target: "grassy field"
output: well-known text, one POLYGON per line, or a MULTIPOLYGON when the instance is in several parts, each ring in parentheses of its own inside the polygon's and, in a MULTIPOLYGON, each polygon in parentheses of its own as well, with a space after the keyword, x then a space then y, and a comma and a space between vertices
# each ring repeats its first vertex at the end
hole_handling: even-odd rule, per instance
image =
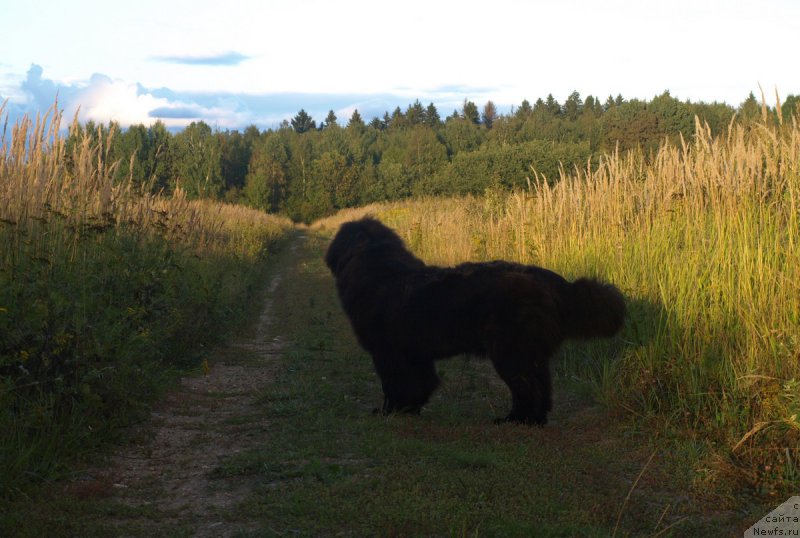
POLYGON ((168 447, 177 454, 164 463, 147 427, 122 454, 123 466, 146 466, 142 481, 114 466, 105 470, 97 464, 84 471, 90 478, 52 486, 34 503, 18 501, 5 528, 9 536, 221 536, 498 536, 667 536, 736 535, 768 510, 739 497, 733 510, 691 492, 691 455, 672 450, 670 443, 607 412, 585 389, 586 384, 566 375, 556 378, 554 410, 545 429, 493 423, 510 405, 509 393, 488 362, 462 356, 436 365, 443 382, 420 416, 382 416, 372 412, 381 402, 381 387, 368 355, 359 348, 336 297, 333 281, 321 258, 330 235, 306 232, 277 256, 271 271, 281 281, 267 297, 268 322, 256 318, 245 342, 278 342, 279 353, 264 354, 264 345, 241 345, 240 336, 209 351, 212 376, 188 382, 203 387, 201 393, 180 392, 159 409, 158 423, 167 415, 198 422, 196 431, 176 428, 179 442, 168 447), (244 390, 231 385, 221 389, 213 380, 216 370, 244 368, 257 381, 244 390), (175 491, 201 452, 213 453, 200 486, 175 491), (229 404, 238 412, 226 414, 229 404), (239 440, 221 450, 230 439, 239 440))
POLYGON ((703 125, 697 125, 698 136, 677 146, 665 144, 649 162, 637 154, 605 156, 598 168, 564 171, 558 181, 533 175, 529 190, 511 194, 489 191, 481 198, 422 200, 350 210, 316 224, 317 229, 332 230, 342 221, 371 213, 399 231, 411 249, 430 263, 453 264, 462 261, 502 258, 547 266, 570 277, 595 275, 618 284, 629 299, 630 315, 620 346, 597 346, 590 354, 568 347, 561 358, 562 371, 590 381, 601 400, 646 424, 659 434, 675 438, 697 451, 696 487, 731 492, 750 487, 768 496, 796 490, 800 477, 798 450, 800 443, 800 290, 800 126, 788 121, 780 127, 761 126, 748 132, 733 124, 726 135, 714 139, 703 125))
POLYGON ((749 508, 737 498, 736 512, 699 500, 690 493, 692 474, 687 455, 669 454, 664 441, 613 417, 584 390, 585 384, 563 375, 557 379, 554 410, 547 428, 493 425, 493 419, 504 414, 510 404, 509 392, 488 362, 464 356, 437 364, 443 383, 420 416, 379 416, 372 411, 381 404, 381 387, 368 355, 359 347, 338 302, 330 275, 321 258, 330 235, 313 233, 296 250, 292 277, 287 277, 274 298, 275 331, 288 341, 273 381, 259 395, 261 415, 248 419, 264 431, 260 446, 229 456, 212 472, 223 489, 225 481, 251 484, 251 493, 227 517, 258 525, 240 536, 598 536, 693 536, 712 531, 731 536, 757 516, 747 515, 749 508))
POLYGON ((60 133, 61 117, 51 114, 34 122, 26 119, 3 134, 0 150, 0 299, 0 498, 17 496, 30 486, 60 476, 72 461, 91 455, 121 425, 144 415, 162 383, 179 367, 199 367, 202 349, 221 338, 244 317, 251 293, 261 284, 264 262, 291 227, 291 222, 246 209, 207 201, 190 201, 179 191, 168 197, 139 192, 130 182, 112 183, 114 168, 128 164, 107 162, 104 150, 109 140, 93 143, 88 135, 69 152, 60 133))
MULTIPOLYGON (((194 535, 199 522, 163 500, 160 481, 116 491, 113 473, 90 472, 101 488, 79 491, 60 481, 37 491, 33 488, 79 468, 124 425, 147 415, 152 401, 175 370, 224 362, 263 369, 263 383, 240 397, 257 402, 225 423, 203 423, 188 445, 203 452, 209 439, 229 438, 233 429, 247 434, 247 446, 231 447, 207 470, 205 499, 236 490, 236 502, 218 508, 203 523, 225 522, 242 536, 302 535, 607 536, 737 534, 798 487, 800 307, 796 284, 800 279, 798 200, 800 193, 800 129, 795 123, 746 131, 734 125, 727 135, 713 140, 702 125, 696 140, 662 148, 650 161, 637 154, 606 156, 597 168, 564 172, 558 181, 535 176, 525 192, 487 191, 482 198, 426 199, 348 210, 316 224, 300 238, 288 222, 235 206, 139 193, 130 183, 114 183, 103 149, 88 139, 69 153, 58 135, 59 117, 17 126, 0 151, 0 428, 0 529, 22 536, 194 535), (356 344, 321 256, 338 224, 369 212, 396 229, 419 256, 434 264, 502 258, 548 266, 570 277, 589 274, 613 281, 627 294, 631 316, 622 335, 610 342, 567 346, 553 359, 558 373, 551 424, 541 429, 491 423, 509 408, 509 394, 488 363, 464 356, 438 364, 443 383, 420 417, 373 415, 382 395, 368 356, 356 344), (258 341, 280 342, 279 352, 258 356, 258 346, 225 348, 225 337, 260 306, 252 300, 264 277, 266 260, 280 278, 271 297, 270 323, 257 322, 258 341), (296 238, 277 258, 272 253, 287 235, 296 238)), ((201 418, 234 394, 208 392, 202 399, 209 411, 185 401, 177 411, 201 418)))

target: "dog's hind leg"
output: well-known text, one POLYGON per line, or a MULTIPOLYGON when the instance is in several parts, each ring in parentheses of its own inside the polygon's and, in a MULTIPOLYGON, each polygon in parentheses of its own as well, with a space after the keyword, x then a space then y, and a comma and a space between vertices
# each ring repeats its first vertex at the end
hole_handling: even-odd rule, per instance
POLYGON ((547 421, 547 414, 552 408, 552 386, 547 358, 532 357, 528 354, 523 354, 518 351, 514 353, 492 356, 492 362, 497 372, 510 389, 512 398, 512 408, 508 415, 496 422, 516 422, 543 426, 547 421))

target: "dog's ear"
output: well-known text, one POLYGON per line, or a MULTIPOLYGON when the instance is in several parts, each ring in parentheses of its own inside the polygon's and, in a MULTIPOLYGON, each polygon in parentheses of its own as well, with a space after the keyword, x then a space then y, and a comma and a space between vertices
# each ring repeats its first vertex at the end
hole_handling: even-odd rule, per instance
POLYGON ((337 274, 340 263, 356 254, 370 241, 370 237, 362 223, 355 221, 343 224, 338 232, 329 246, 325 256, 325 262, 329 269, 335 274, 337 274))

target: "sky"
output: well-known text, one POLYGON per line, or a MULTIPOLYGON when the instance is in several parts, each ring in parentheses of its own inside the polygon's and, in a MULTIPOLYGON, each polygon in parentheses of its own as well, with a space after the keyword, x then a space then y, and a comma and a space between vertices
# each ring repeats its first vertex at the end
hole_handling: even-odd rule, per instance
POLYGON ((425 106, 432 101, 444 118, 469 99, 480 106, 491 99, 501 112, 551 94, 561 103, 574 90, 585 96, 649 99, 668 90, 676 99, 739 104, 752 92, 760 98, 759 83, 773 104, 776 88, 782 97, 799 93, 800 0, 527 0, 386 0, 142 0, 119 2, 104 0, 0 0, 0 100, 11 119, 49 109, 56 99, 68 120, 78 111, 80 120, 149 125, 159 120, 176 129, 201 120, 218 129, 274 128, 303 108, 319 123, 332 109, 344 125, 356 108, 366 121, 419 99, 425 106))

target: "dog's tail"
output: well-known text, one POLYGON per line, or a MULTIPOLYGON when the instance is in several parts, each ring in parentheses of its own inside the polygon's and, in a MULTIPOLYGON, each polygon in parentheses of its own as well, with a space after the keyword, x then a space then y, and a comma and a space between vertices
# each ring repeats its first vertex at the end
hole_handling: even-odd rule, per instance
POLYGON ((620 290, 613 285, 588 278, 580 278, 567 286, 562 301, 562 316, 568 338, 586 339, 613 336, 622 328, 626 314, 626 308, 624 298, 620 290))

